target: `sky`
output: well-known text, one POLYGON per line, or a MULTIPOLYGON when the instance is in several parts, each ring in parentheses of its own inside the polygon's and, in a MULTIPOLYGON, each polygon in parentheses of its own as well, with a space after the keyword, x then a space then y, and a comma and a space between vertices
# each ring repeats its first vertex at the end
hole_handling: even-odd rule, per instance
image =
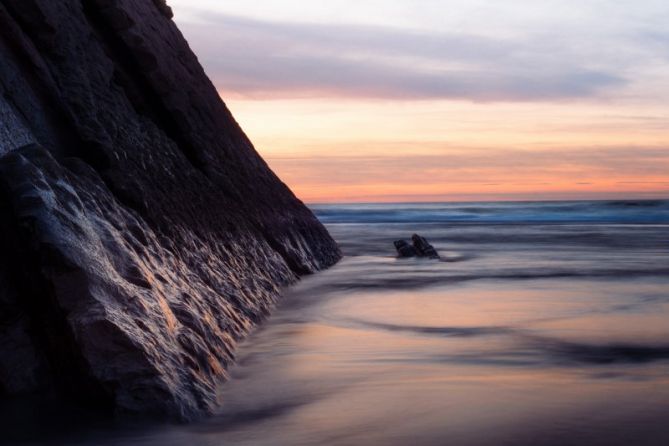
POLYGON ((261 154, 277 174, 306 202, 456 201, 669 198, 669 26, 669 3, 665 0, 314 0, 170 0, 176 21, 222 97, 261 154))

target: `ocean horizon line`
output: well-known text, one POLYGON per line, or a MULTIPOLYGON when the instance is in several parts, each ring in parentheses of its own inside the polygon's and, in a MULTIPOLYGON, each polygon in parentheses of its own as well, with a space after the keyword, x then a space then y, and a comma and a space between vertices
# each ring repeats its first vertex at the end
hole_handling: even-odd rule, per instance
POLYGON ((426 204, 424 205, 435 204, 463 204, 474 203, 481 204, 502 203, 517 204, 534 203, 600 203, 623 202, 662 202, 669 201, 669 195, 665 198, 605 198, 583 199, 534 199, 520 200, 516 199, 482 200, 434 200, 424 201, 420 200, 406 201, 316 201, 312 202, 308 201, 303 201, 305 205, 310 206, 351 205, 393 205, 426 204))

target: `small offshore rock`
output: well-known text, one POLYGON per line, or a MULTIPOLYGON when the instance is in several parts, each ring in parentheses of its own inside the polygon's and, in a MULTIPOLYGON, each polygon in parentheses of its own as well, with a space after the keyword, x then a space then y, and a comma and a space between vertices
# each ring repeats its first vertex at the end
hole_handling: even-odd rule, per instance
POLYGON ((393 242, 399 257, 416 257, 417 253, 414 247, 405 240, 397 240, 393 242))
POLYGON ((394 245, 398 253, 398 257, 402 258, 417 257, 426 257, 432 259, 439 259, 440 257, 435 248, 423 237, 417 234, 413 234, 411 238, 412 244, 402 239, 394 241, 394 245))
POLYGON ((413 246, 416 251, 420 257, 427 257, 431 259, 439 259, 440 257, 435 248, 423 237, 417 234, 413 234, 412 237, 413 246))

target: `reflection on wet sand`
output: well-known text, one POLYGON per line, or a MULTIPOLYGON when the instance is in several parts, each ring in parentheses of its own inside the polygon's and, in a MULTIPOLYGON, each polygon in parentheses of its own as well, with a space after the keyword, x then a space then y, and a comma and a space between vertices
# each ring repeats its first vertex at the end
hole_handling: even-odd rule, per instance
MULTIPOLYGON (((275 319, 244 346, 240 364, 233 372, 233 382, 223 390, 230 411, 236 411, 251 400, 264 405, 276 399, 303 401, 290 411, 253 428, 277 433, 272 443, 264 443, 262 435, 252 437, 256 444, 445 444, 600 444, 664 444, 669 435, 661 417, 669 407, 668 371, 669 351, 667 317, 669 313, 669 280, 659 276, 637 279, 604 280, 594 277, 576 280, 548 279, 523 281, 483 279, 449 284, 447 271, 426 263, 413 271, 418 275, 445 275, 442 285, 407 289, 339 286, 342 278, 358 284, 358 278, 344 276, 359 273, 371 281, 369 271, 354 264, 370 260, 350 257, 333 271, 305 281, 287 298, 275 319), (256 391, 258 382, 274 385, 256 391), (300 318, 294 318, 294 308, 300 308, 300 318)), ((396 275, 392 268, 405 269, 397 260, 379 259, 375 275, 396 275)), ((250 432, 226 432, 242 443, 250 432)))

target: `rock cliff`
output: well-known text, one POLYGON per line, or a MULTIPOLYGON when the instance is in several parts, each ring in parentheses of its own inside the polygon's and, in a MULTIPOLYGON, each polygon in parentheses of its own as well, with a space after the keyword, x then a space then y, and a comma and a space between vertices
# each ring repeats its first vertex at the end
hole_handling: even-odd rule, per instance
POLYGON ((283 288, 298 277, 332 265, 340 258, 338 247, 315 217, 268 168, 225 106, 174 23, 165 0, 0 0, 0 396, 53 392, 114 409, 186 419, 209 413, 218 405, 216 388, 226 376, 236 342, 265 316, 283 288))

